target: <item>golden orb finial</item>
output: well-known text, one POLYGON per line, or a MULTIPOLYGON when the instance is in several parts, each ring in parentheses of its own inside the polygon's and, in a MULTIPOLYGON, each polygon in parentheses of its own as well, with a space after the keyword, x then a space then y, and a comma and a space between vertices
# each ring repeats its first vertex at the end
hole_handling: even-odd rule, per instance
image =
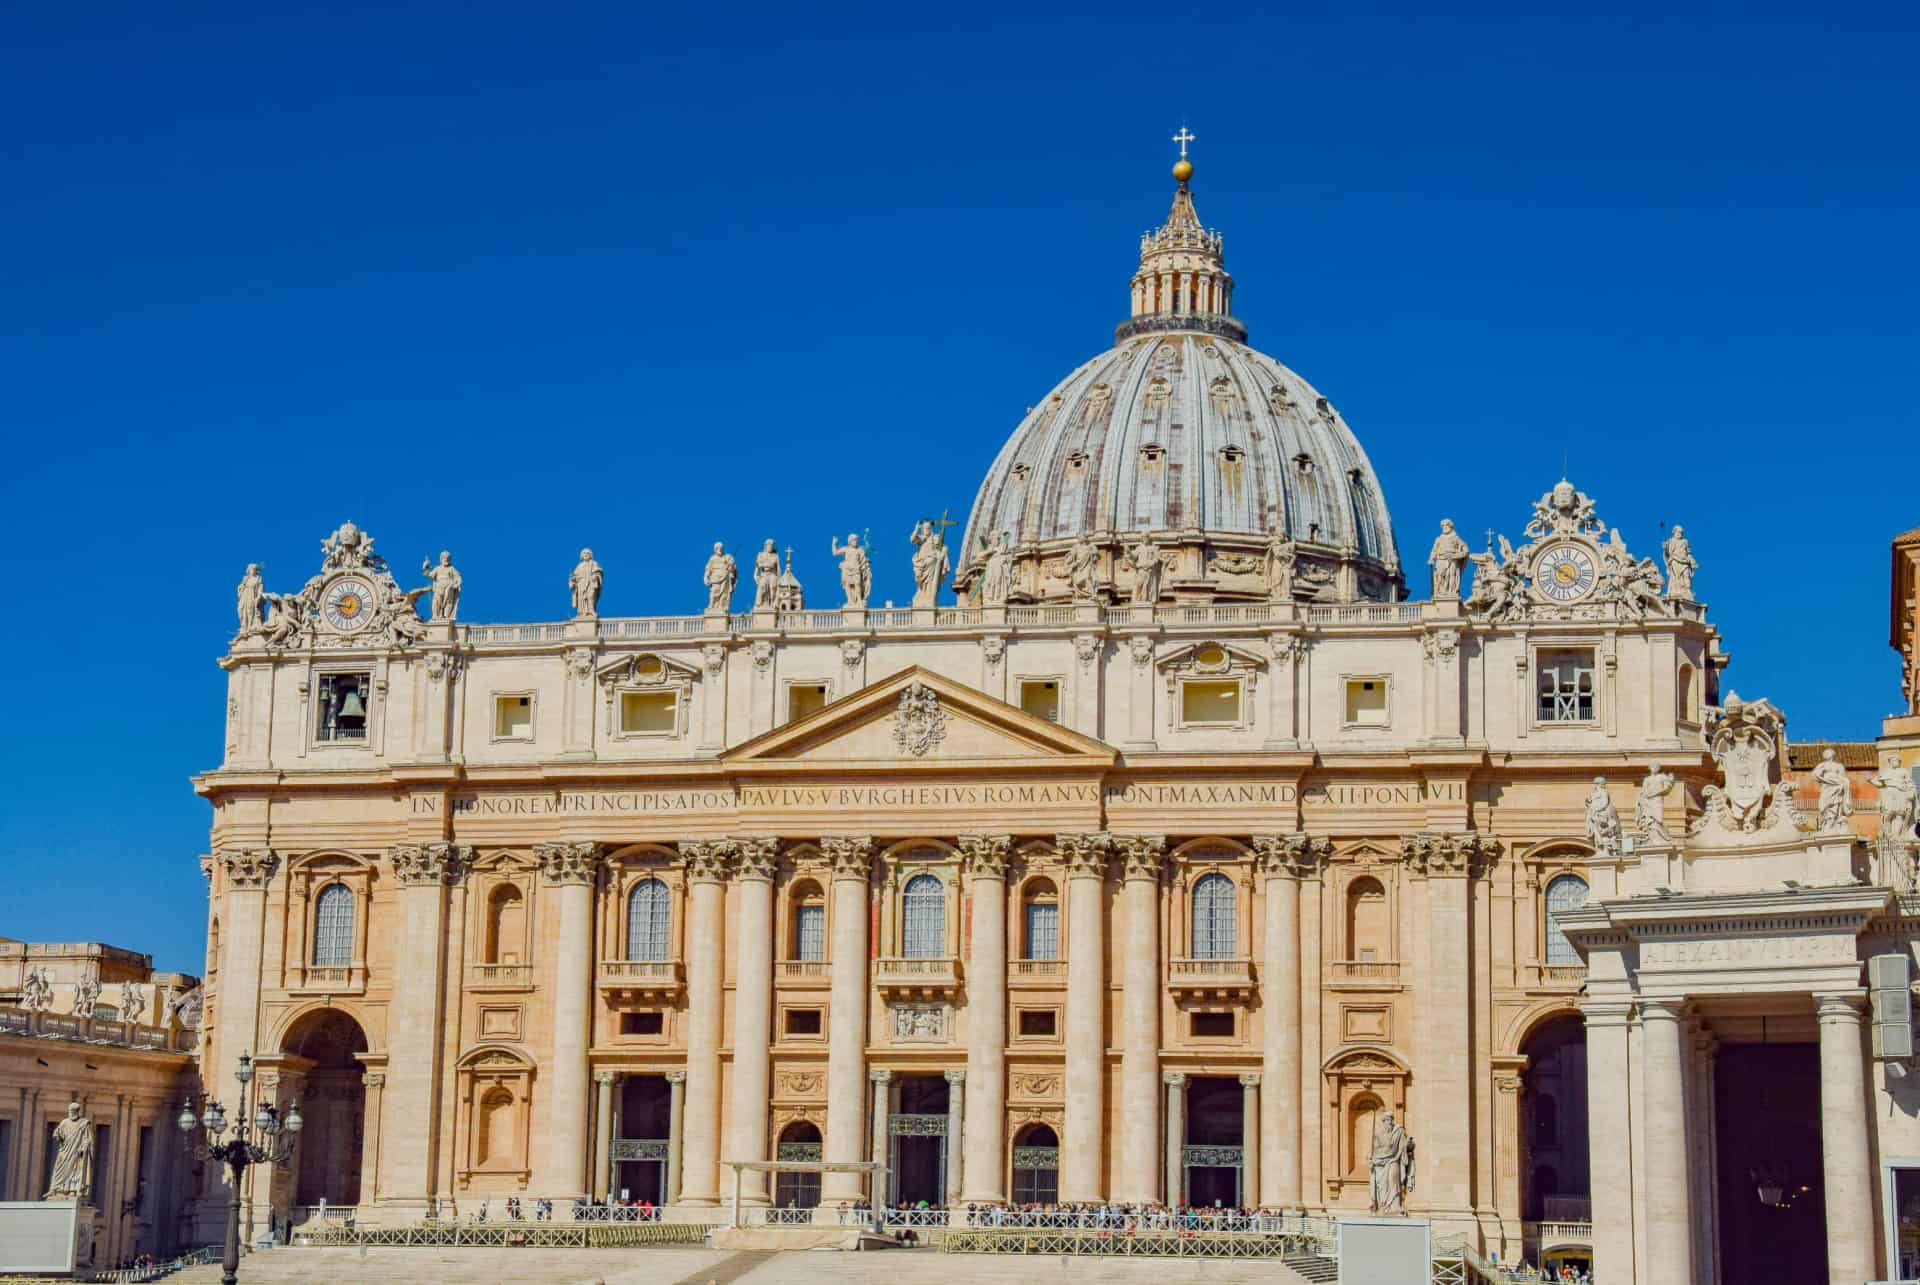
POLYGON ((1185 185, 1190 179, 1194 169, 1190 160, 1183 158, 1176 162, 1172 168, 1172 175, 1179 182, 1185 185))

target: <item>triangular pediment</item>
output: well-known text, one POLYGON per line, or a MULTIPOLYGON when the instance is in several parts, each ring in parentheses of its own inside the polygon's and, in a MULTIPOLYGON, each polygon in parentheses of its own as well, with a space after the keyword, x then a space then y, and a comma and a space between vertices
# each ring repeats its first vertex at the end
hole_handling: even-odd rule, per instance
POLYGON ((1118 752, 1105 743, 1034 716, 958 682, 916 666, 890 676, 794 722, 736 746, 723 757, 725 765, 742 770, 779 765, 820 766, 831 763, 908 769, 924 766, 1064 766, 1103 768, 1115 762, 1118 752))

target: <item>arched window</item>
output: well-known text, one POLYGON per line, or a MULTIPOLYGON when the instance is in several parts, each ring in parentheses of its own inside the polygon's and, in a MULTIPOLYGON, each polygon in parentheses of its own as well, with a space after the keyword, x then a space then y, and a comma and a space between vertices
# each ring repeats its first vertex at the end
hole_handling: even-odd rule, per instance
POLYGON ((937 876, 924 873, 915 876, 906 883, 903 896, 904 923, 903 942, 903 956, 910 958, 938 958, 945 954, 945 930, 944 926, 945 886, 937 876))
POLYGON ((1550 882, 1546 891, 1547 926, 1545 963, 1552 965, 1577 965, 1582 963, 1581 957, 1565 936, 1558 923, 1558 915, 1584 906, 1588 896, 1588 885, 1578 876, 1569 874, 1559 876, 1550 882))
POLYGON ((1692 664, 1682 663, 1678 668, 1675 687, 1676 705, 1676 713, 1679 720, 1685 722, 1698 722, 1698 702, 1695 687, 1695 672, 1692 664))
POLYGON ((350 889, 340 883, 331 883, 322 890, 316 902, 312 964, 321 967, 345 967, 351 963, 354 931, 353 925, 354 899, 350 889))
MULTIPOLYGON (((821 1175, 817 1172, 789 1171, 777 1173, 775 1180, 775 1203, 778 1208, 814 1208, 820 1204, 821 1175)), ((822 1156, 822 1138, 819 1128, 808 1121, 795 1121, 782 1130, 777 1142, 777 1159, 782 1161, 819 1162, 822 1156)))
POLYGON ((1024 958, 1032 960, 1057 960, 1059 956, 1059 909, 1057 892, 1050 880, 1039 879, 1028 885, 1024 898, 1024 958))
POLYGON ((525 907, 523 895, 518 887, 512 884, 502 884, 494 889, 489 898, 485 962, 497 964, 519 964, 526 961, 525 907))
POLYGON ((1025 1127, 1016 1135, 1012 1151, 1013 1197, 1016 1204, 1040 1203, 1049 1205, 1058 1199, 1059 1144, 1057 1135, 1052 1128, 1044 1124, 1032 1124, 1025 1127))
POLYGON ((669 889, 660 879, 648 878, 635 885, 628 897, 628 959, 635 961, 664 961, 670 959, 670 912, 669 889))
POLYGON ((1350 883, 1347 894, 1347 945, 1352 961, 1374 961, 1387 959, 1388 920, 1385 890, 1379 880, 1371 876, 1363 876, 1350 883))
POLYGON ((1194 886, 1192 905, 1192 957, 1199 959, 1225 959, 1235 957, 1236 939, 1235 890, 1232 880, 1220 873, 1210 873, 1201 878, 1194 886))

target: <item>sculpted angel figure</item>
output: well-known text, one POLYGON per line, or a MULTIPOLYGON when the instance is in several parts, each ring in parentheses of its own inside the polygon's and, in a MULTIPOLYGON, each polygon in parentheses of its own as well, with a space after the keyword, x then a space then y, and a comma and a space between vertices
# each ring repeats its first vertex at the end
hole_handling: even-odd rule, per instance
POLYGON ((1673 843, 1673 837, 1664 820, 1664 798, 1674 788, 1677 778, 1662 770, 1662 765, 1657 761, 1650 763, 1648 774, 1640 784, 1635 807, 1636 827, 1640 836, 1650 842, 1673 843))
POLYGON ((1669 598, 1692 600, 1692 579, 1698 564, 1684 535, 1684 528, 1677 523, 1663 546, 1669 598))
POLYGON ((266 596, 259 563, 248 563, 244 577, 237 588, 237 610, 239 625, 238 638, 245 638, 264 629, 266 596))
POLYGON ((1517 609, 1520 578, 1517 553, 1503 534, 1499 539, 1501 553, 1498 557, 1490 551, 1469 556, 1476 570, 1473 589, 1465 604, 1469 611, 1481 613, 1494 620, 1503 618, 1517 609))
POLYGON ((1916 820, 1916 787, 1911 773, 1901 767, 1901 758, 1895 754, 1881 773, 1869 781, 1877 789, 1880 821, 1879 835, 1887 840, 1907 841, 1912 839, 1916 820))
POLYGON ((1850 785, 1844 766, 1838 763, 1833 750, 1829 749, 1822 752, 1822 760, 1809 774, 1819 787, 1818 804, 1818 823, 1821 830, 1842 829, 1846 828, 1846 818, 1853 814, 1850 785))
POLYGON ((704 567, 703 580, 708 589, 708 599, 706 611, 710 613, 724 613, 729 609, 731 596, 736 584, 738 575, 736 560, 725 552, 723 543, 716 541, 713 546, 713 552, 704 567))
POLYGON ((575 617, 592 617, 597 615, 597 605, 603 585, 604 578, 602 569, 594 559, 591 549, 583 548, 580 553, 580 559, 569 576, 569 585, 575 617))
POLYGON ((840 578, 846 600, 845 607, 864 609, 871 591, 871 567, 867 551, 861 547, 858 535, 850 532, 845 547, 836 540, 829 540, 833 556, 840 559, 840 578))
POLYGON ((1585 805, 1586 834, 1589 841, 1601 853, 1616 853, 1620 850, 1622 834, 1619 816, 1606 787, 1606 777, 1595 777, 1593 789, 1585 805))
POLYGON ((435 622, 450 622, 456 619, 462 581, 461 575, 451 562, 450 552, 442 550, 437 564, 423 558, 422 571, 430 581, 431 604, 430 617, 435 622))
POLYGON ((82 980, 75 988, 72 1013, 77 1016, 91 1018, 94 1014, 101 991, 101 986, 97 978, 89 977, 82 980))
POLYGON ((1077 602, 1088 603, 1097 601, 1098 591, 1097 577, 1100 551, 1089 534, 1082 532, 1076 538, 1067 556, 1067 573, 1073 598, 1077 602))
POLYGON ((775 608, 780 571, 780 561, 774 540, 766 539, 763 548, 755 557, 753 570, 754 596, 753 606, 755 610, 771 609, 775 608))
POLYGON ((1434 601, 1453 601, 1459 598, 1462 571, 1470 556, 1469 547, 1457 533, 1451 519, 1441 519, 1441 530, 1432 547, 1429 562, 1432 569, 1432 597, 1434 601))
POLYGON ((915 586, 912 604, 916 609, 936 606, 940 583, 952 572, 951 557, 940 529, 930 520, 922 520, 914 529, 909 538, 915 549, 911 562, 915 586))
POLYGON ((1413 1141, 1390 1110, 1382 1113, 1375 1125, 1369 1158, 1372 1212, 1378 1214, 1404 1213, 1406 1195, 1412 1186, 1413 1141))
POLYGON ((91 1184, 94 1165, 94 1125, 82 1116, 80 1104, 70 1101, 66 1117, 54 1128, 52 1140, 57 1152, 45 1200, 73 1200, 85 1203, 91 1195, 91 1184))
POLYGON ((21 995, 21 1007, 31 1011, 45 1011, 51 1009, 52 997, 52 986, 44 968, 35 968, 27 973, 23 983, 21 995))
POLYGON ((1161 583, 1167 556, 1149 539, 1143 538, 1128 550, 1128 560, 1135 570, 1135 579, 1130 602, 1140 605, 1156 604, 1160 596, 1161 583))
POLYGON ((271 647, 280 647, 288 644, 309 627, 323 577, 315 575, 297 593, 284 595, 270 592, 263 595, 274 608, 272 619, 264 626, 266 642, 271 647))

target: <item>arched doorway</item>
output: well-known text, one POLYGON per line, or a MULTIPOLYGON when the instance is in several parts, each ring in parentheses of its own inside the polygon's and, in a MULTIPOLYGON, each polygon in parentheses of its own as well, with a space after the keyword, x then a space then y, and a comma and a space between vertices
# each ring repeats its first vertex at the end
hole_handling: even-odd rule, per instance
MULTIPOLYGON (((1520 1111, 1522 1166, 1522 1217, 1528 1224, 1591 1222, 1586 1038, 1583 1018, 1573 1013, 1549 1018, 1531 1032, 1520 1047, 1528 1060, 1522 1076, 1520 1111)), ((1590 1266, 1590 1253, 1584 1249, 1549 1252, 1547 1245, 1533 1244, 1526 1248, 1535 1261, 1551 1258, 1552 1265, 1590 1266)))
POLYGON ((367 1039, 358 1022, 344 1011, 327 1008, 307 1013, 294 1023, 281 1041, 282 1055, 290 1059, 283 1077, 283 1097, 299 1099, 305 1123, 297 1144, 294 1204, 356 1205, 360 1202, 365 1118, 364 1068, 355 1056, 369 1051, 367 1039), (290 1068, 308 1063, 298 1074, 290 1068))
MULTIPOLYGON (((817 1126, 807 1121, 794 1121, 783 1129, 777 1141, 776 1160, 818 1163, 822 1158, 822 1135, 817 1126)), ((774 1199, 777 1208, 811 1209, 820 1205, 821 1175, 817 1172, 779 1172, 776 1176, 774 1199)))
POLYGON ((1058 1195, 1059 1139, 1054 1129, 1042 1122, 1024 1126, 1015 1136, 1012 1154, 1012 1200, 1015 1205, 1056 1203, 1058 1195))
POLYGON ((1186 1201, 1196 1207, 1238 1207, 1242 1202, 1241 1190, 1244 1092, 1237 1079, 1222 1077, 1195 1077, 1188 1080, 1185 1159, 1186 1201))
POLYGON ((1715 1054, 1714 1080, 1720 1272, 1725 1281, 1823 1281, 1827 1279, 1824 1173, 1821 1140, 1819 1049, 1815 1043, 1723 1044, 1715 1054))

